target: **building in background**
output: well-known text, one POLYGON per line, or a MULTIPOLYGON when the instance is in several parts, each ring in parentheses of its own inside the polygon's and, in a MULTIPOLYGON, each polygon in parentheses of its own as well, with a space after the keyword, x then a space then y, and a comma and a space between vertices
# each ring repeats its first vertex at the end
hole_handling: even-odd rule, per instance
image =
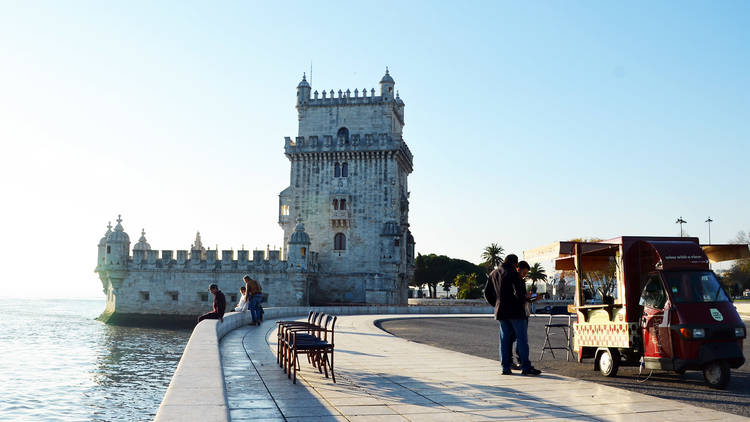
POLYGON ((138 242, 130 250, 130 239, 119 216, 113 230, 111 223, 98 245, 97 271, 107 298, 107 305, 101 319, 111 323, 131 324, 189 322, 210 306, 211 298, 206 286, 215 282, 227 296, 229 310, 238 299, 236 292, 245 273, 260 281, 268 306, 296 306, 334 304, 407 304, 408 285, 414 274, 414 239, 409 229, 409 195, 407 179, 413 168, 413 157, 402 136, 404 121, 404 103, 394 89, 395 83, 386 68, 377 96, 374 89, 314 92, 304 76, 297 88, 298 135, 285 138, 285 153, 291 162, 290 185, 279 194, 279 224, 284 232, 282 250, 254 250, 251 257, 247 250, 213 250, 204 248, 199 232, 189 250, 152 250, 143 230, 138 242))

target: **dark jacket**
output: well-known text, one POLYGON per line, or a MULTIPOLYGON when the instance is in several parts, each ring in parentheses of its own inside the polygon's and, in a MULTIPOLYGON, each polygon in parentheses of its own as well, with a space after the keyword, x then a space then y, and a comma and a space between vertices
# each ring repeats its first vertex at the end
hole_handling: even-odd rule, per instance
POLYGON ((219 316, 223 316, 225 314, 226 306, 226 300, 225 296, 222 291, 218 290, 214 296, 213 305, 213 312, 216 312, 219 316))
POLYGON ((514 319, 526 319, 526 314, 525 310, 526 294, 525 285, 520 278, 516 269, 511 265, 504 264, 491 272, 485 287, 485 297, 488 303, 494 307, 495 319, 499 320, 514 319))

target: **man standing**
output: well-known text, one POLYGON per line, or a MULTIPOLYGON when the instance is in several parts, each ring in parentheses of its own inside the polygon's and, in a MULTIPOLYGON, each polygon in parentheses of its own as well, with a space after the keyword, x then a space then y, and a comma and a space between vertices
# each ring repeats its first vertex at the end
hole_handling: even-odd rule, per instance
POLYGON ((214 295, 213 306, 213 311, 202 315, 198 318, 198 323, 205 319, 218 319, 223 323, 223 316, 225 312, 226 308, 226 300, 225 296, 222 291, 219 290, 217 284, 211 284, 209 287, 209 291, 214 295))
POLYGON ((518 264, 518 256, 511 254, 506 257, 501 266, 491 272, 485 287, 485 297, 489 304, 494 307, 495 319, 499 321, 500 328, 499 332, 500 342, 500 358, 503 375, 510 375, 512 362, 512 346, 514 337, 517 342, 518 353, 521 361, 522 375, 538 375, 542 372, 532 367, 528 357, 529 353, 525 304, 528 300, 525 287, 516 268, 518 264))

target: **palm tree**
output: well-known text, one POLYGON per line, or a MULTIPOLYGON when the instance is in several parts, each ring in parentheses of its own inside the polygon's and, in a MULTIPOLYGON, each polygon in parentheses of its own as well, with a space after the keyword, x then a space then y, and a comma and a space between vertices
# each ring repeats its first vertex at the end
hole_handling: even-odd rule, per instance
POLYGON ((481 255, 481 257, 484 261, 490 268, 490 270, 503 263, 504 248, 496 243, 491 243, 489 246, 485 247, 481 255))
POLYGON ((531 290, 533 293, 536 289, 535 283, 541 280, 543 281, 547 279, 547 276, 545 270, 539 263, 535 263, 530 269, 526 277, 532 281, 531 290))

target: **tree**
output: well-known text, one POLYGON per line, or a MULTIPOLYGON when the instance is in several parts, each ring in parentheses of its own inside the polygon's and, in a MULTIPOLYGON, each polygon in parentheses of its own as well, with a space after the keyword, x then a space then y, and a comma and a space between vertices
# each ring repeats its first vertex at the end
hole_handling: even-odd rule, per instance
MULTIPOLYGON (((750 289, 750 259, 746 258, 735 261, 732 266, 724 275, 721 281, 730 291, 736 295, 740 295, 745 289, 750 289)), ((750 244, 750 232, 739 231, 736 236, 731 242, 735 244, 750 244)))
POLYGON ((424 276, 425 268, 425 261, 424 256, 418 253, 418 254, 415 260, 415 271, 414 278, 410 281, 409 285, 413 287, 419 288, 421 290, 425 284, 424 276))
POLYGON ((730 243, 739 244, 750 244, 750 231, 746 233, 745 231, 739 231, 736 236, 730 243))
POLYGON ((480 281, 480 277, 476 272, 471 274, 460 274, 455 277, 454 281, 458 289, 457 299, 475 299, 483 297, 484 283, 480 281))
POLYGON ((438 255, 434 254, 424 255, 418 254, 415 263, 415 280, 412 284, 419 285, 427 284, 430 297, 435 299, 436 295, 437 285, 441 282, 449 288, 453 284, 455 277, 459 274, 481 273, 477 277, 480 283, 486 281, 486 277, 483 268, 472 263, 464 260, 450 258, 444 255, 438 255))
POLYGON ((571 239, 568 241, 573 242, 578 242, 593 243, 597 243, 602 241, 603 240, 597 237, 592 237, 586 238, 580 237, 578 238, 571 239))
POLYGON ((421 285, 427 284, 430 298, 435 298, 436 296, 437 284, 445 279, 445 269, 450 258, 444 255, 438 255, 434 254, 424 255, 418 254, 418 255, 415 261, 415 283, 421 285))
POLYGON ((503 263, 504 249, 503 247, 495 243, 491 243, 489 246, 485 247, 481 255, 481 259, 483 259, 483 263, 487 265, 490 271, 503 263))
POLYGON ((547 276, 545 270, 539 263, 535 263, 530 269, 526 277, 532 281, 531 290, 532 292, 536 292, 536 281, 547 281, 547 276))
POLYGON ((446 297, 449 297, 449 292, 453 285, 453 280, 447 281, 449 280, 447 280, 443 282, 443 286, 442 288, 446 293, 446 297))

